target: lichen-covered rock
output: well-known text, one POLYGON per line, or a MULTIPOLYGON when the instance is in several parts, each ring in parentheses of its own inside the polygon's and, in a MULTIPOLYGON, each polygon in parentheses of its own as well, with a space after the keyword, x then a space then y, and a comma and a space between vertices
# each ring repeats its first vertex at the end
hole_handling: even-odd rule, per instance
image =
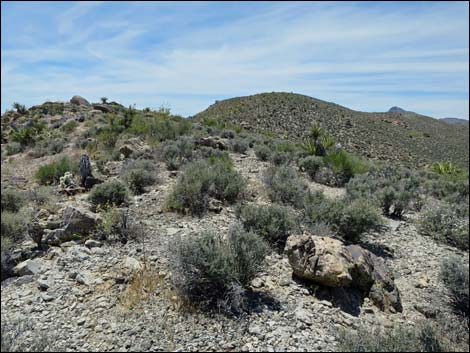
POLYGON ((287 239, 286 251, 295 276, 329 287, 350 287, 360 289, 383 311, 397 312, 402 310, 399 292, 395 285, 393 276, 377 256, 357 245, 346 246, 339 240, 328 237, 315 237, 307 235, 293 235, 287 239))

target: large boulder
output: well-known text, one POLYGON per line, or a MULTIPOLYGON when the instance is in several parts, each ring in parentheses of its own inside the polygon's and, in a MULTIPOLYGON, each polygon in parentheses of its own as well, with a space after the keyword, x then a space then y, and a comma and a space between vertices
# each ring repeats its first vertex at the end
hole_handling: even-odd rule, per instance
POLYGON ((90 107, 91 107, 91 105, 85 98, 75 95, 77 96, 73 96, 70 100, 70 103, 81 106, 90 107))
POLYGON ((123 141, 119 141, 118 143, 118 147, 121 154, 126 158, 127 158, 134 154, 135 155, 142 155, 146 153, 150 153, 151 152, 151 148, 148 144, 144 143, 141 139, 137 138, 130 138, 123 141))
POLYGON ((14 275, 18 276, 33 275, 37 275, 41 273, 41 266, 38 261, 34 260, 27 260, 20 263, 14 267, 13 271, 14 275))
POLYGON ((344 287, 358 288, 366 295, 383 311, 397 312, 402 310, 399 292, 394 283, 393 275, 379 258, 367 250, 357 245, 346 246, 340 240, 328 237, 315 237, 308 235, 293 235, 287 239, 286 251, 295 275, 301 278, 324 286, 337 288, 344 287))
POLYGON ((98 229, 101 224, 102 220, 99 215, 85 209, 79 207, 67 206, 62 213, 62 226, 57 229, 48 229, 44 230, 44 241, 50 245, 58 245, 70 240, 90 235, 96 230, 98 229))
POLYGON ((93 104, 93 109, 97 110, 104 113, 112 113, 113 111, 113 110, 110 106, 102 104, 93 104))

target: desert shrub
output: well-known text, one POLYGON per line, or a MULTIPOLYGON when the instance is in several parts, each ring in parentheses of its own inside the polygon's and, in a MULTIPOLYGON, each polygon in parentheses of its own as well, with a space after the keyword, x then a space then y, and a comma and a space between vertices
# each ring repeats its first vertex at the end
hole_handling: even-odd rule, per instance
POLYGON ((275 166, 268 168, 264 177, 264 181, 268 188, 268 194, 272 201, 294 206, 298 208, 302 206, 303 198, 308 189, 306 184, 294 170, 285 165, 280 166, 275 166))
POLYGON ((350 179, 359 174, 367 173, 368 169, 368 164, 360 158, 353 155, 343 150, 339 149, 330 151, 325 155, 324 160, 325 165, 329 166, 334 173, 336 177, 337 181, 337 186, 341 186, 347 183, 350 179))
POLYGON ((39 109, 40 113, 47 115, 52 115, 52 116, 56 115, 63 114, 64 110, 64 106, 63 103, 45 102, 47 103, 42 104, 39 109))
POLYGON ((221 159, 230 160, 230 156, 229 156, 228 152, 217 149, 205 146, 200 146, 197 150, 194 157, 196 159, 210 159, 208 160, 221 159))
POLYGON ((154 140, 162 142, 168 140, 174 140, 180 136, 187 134, 192 128, 191 122, 179 117, 171 116, 168 111, 159 111, 151 114, 155 116, 147 117, 143 117, 138 114, 133 117, 129 132, 138 135, 142 135, 154 140))
POLYGON ((40 187, 35 187, 31 189, 26 192, 26 196, 28 201, 33 203, 36 206, 41 206, 43 207, 48 205, 53 207, 57 206, 56 201, 56 196, 54 188, 50 186, 38 186, 40 187))
POLYGON ((18 212, 25 203, 25 196, 23 192, 10 188, 2 188, 1 193, 1 211, 18 212))
POLYGON ((299 160, 298 165, 300 170, 307 173, 310 177, 310 178, 314 179, 316 174, 320 169, 323 165, 323 161, 321 157, 313 156, 309 156, 299 160))
MULTIPOLYGON (((12 259, 12 251, 14 247, 14 244, 9 237, 1 235, 1 242, 1 279, 2 281, 12 275, 12 271, 14 267, 15 263, 12 259)), ((4 352, 3 343, 2 344, 2 352, 4 352)), ((3 323, 2 326, 3 329, 3 323)))
POLYGON ((240 226, 231 229, 227 238, 222 234, 209 231, 176 239, 173 244, 172 252, 175 256, 172 262, 175 286, 180 294, 193 302, 208 308, 216 307, 234 313, 239 313, 245 309, 243 296, 245 289, 260 270, 268 250, 267 245, 256 234, 244 231, 240 226), (235 291, 240 294, 236 296, 233 295, 235 291))
POLYGON ((462 314, 467 320, 470 316, 469 309, 469 267, 462 260, 455 256, 442 261, 440 272, 440 278, 446 286, 451 296, 452 304, 458 313, 462 314))
POLYGON ((182 165, 189 161, 193 158, 193 151, 195 147, 193 139, 188 137, 181 137, 176 140, 177 141, 166 143, 162 150, 162 158, 166 164, 168 170, 175 170, 179 169, 182 165))
POLYGON ((275 205, 245 205, 237 208, 237 218, 241 220, 243 226, 247 231, 252 232, 260 236, 277 249, 283 250, 288 237, 295 226, 295 222, 293 217, 286 207, 275 205))
POLYGON ((111 206, 119 206, 127 203, 128 199, 128 191, 126 187, 123 183, 118 180, 112 180, 102 184, 96 185, 92 190, 89 199, 92 204, 95 208, 107 208, 111 206))
POLYGON ((265 145, 256 145, 254 149, 256 157, 260 160, 263 161, 268 161, 270 158, 272 150, 267 146, 265 145))
POLYGON ((418 223, 418 231, 422 234, 433 238, 440 241, 464 250, 469 250, 469 228, 468 218, 460 216, 454 206, 444 203, 443 203, 423 212, 418 223))
POLYGON ((62 152, 66 144, 66 143, 63 139, 57 138, 55 139, 49 139, 42 141, 41 142, 41 143, 36 145, 34 149, 32 154, 34 158, 38 158, 47 155, 53 155, 62 152))
POLYGON ((145 187, 154 184, 156 180, 156 173, 155 166, 151 162, 144 160, 138 160, 131 163, 125 168, 125 172, 123 174, 123 179, 127 184, 132 193, 136 195, 141 194, 145 192, 145 187))
POLYGON ((446 161, 442 162, 437 162, 432 165, 431 170, 435 173, 446 176, 458 176, 464 174, 464 171, 460 168, 458 167, 450 161, 446 161))
POLYGON ((249 143, 244 139, 238 138, 234 139, 232 139, 229 144, 229 149, 236 153, 245 154, 249 147, 249 143))
POLYGON ((233 139, 235 136, 235 132, 231 130, 223 130, 220 135, 222 138, 226 138, 233 139))
POLYGON ((130 240, 134 240, 143 236, 143 228, 137 223, 129 212, 129 209, 113 208, 108 208, 103 210, 102 215, 103 220, 101 228, 101 235, 105 240, 113 242, 114 241, 118 241, 124 244, 130 240))
POLYGON ((305 197, 304 204, 304 210, 308 219, 312 224, 323 223, 328 225, 336 233, 346 241, 356 243, 360 241, 362 234, 368 231, 379 229, 382 224, 381 218, 377 208, 372 205, 369 201, 363 200, 355 200, 351 202, 344 200, 331 200, 325 197, 322 193, 317 192, 315 193, 310 193, 305 197))
POLYGON ((16 142, 20 143, 22 145, 31 145, 35 143, 37 139, 39 134, 44 130, 46 126, 45 122, 41 121, 32 121, 28 125, 17 130, 12 131, 10 136, 10 140, 16 142))
POLYGON ((272 152, 270 156, 270 160, 274 165, 278 166, 289 163, 291 161, 292 157, 293 156, 291 152, 278 151, 276 150, 272 152))
POLYGON ((35 174, 35 178, 37 179, 39 183, 44 185, 49 184, 57 184, 61 176, 63 176, 66 172, 70 172, 73 174, 77 173, 78 169, 78 162, 72 160, 68 157, 65 156, 50 163, 39 167, 35 174))
POLYGON ((200 160, 190 163, 179 178, 172 192, 167 200, 167 205, 168 209, 195 215, 201 215, 207 210, 209 203, 209 197, 213 197, 219 200, 224 201, 231 202, 235 201, 239 194, 244 190, 246 183, 239 173, 233 169, 230 159, 212 157, 210 160, 200 160))
POLYGON ((390 329, 383 330, 376 328, 367 328, 364 326, 355 331, 341 331, 338 338, 339 344, 339 350, 343 352, 441 352, 445 351, 443 345, 439 336, 434 328, 428 324, 419 324, 421 325, 407 327, 405 326, 397 326, 390 329))
POLYGON ((5 149, 6 151, 6 155, 8 155, 8 156, 20 153, 24 151, 24 147, 21 143, 17 142, 11 142, 7 144, 6 145, 5 149))
POLYGON ((24 236, 26 236, 28 228, 28 224, 31 218, 30 213, 26 210, 14 213, 7 211, 1 211, 1 238, 5 237, 15 242, 22 240, 24 236))
POLYGON ((78 125, 79 125, 77 121, 73 120, 69 121, 63 125, 62 125, 60 129, 66 133, 68 134, 75 130, 78 125))
POLYGON ((383 168, 373 168, 366 174, 355 176, 346 186, 347 194, 350 199, 355 199, 366 198, 382 209, 383 213, 387 216, 398 218, 402 218, 405 213, 411 210, 420 210, 423 201, 422 196, 424 192, 422 185, 424 180, 422 176, 412 170, 405 168, 390 167, 383 168))

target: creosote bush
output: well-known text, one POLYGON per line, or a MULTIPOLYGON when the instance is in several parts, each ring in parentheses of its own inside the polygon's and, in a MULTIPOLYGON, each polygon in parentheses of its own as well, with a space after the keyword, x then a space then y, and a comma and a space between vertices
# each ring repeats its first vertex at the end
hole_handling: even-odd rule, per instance
POLYGON ((447 259, 444 259, 441 265, 440 277, 446 286, 450 294, 452 303, 456 311, 465 317, 467 321, 470 316, 469 307, 469 268, 462 260, 455 256, 447 259))
POLYGON ((256 145, 254 148, 255 154, 257 158, 261 161, 268 161, 270 158, 272 152, 270 148, 268 146, 264 145, 256 145))
POLYGON ((171 251, 174 256, 172 263, 174 278, 174 284, 180 295, 194 303, 208 309, 216 308, 227 313, 238 314, 247 309, 245 293, 247 287, 261 269, 265 258, 268 252, 268 247, 258 235, 244 231, 241 226, 234 226, 226 237, 222 234, 210 231, 205 231, 197 235, 190 235, 183 238, 178 237, 174 240, 171 251))
POLYGON ((264 180, 268 188, 268 192, 269 196, 273 202, 284 203, 282 204, 291 205, 298 208, 302 207, 304 197, 308 189, 307 185, 296 172, 296 171, 286 165, 279 166, 273 166, 267 169, 264 180))
POLYGON ((172 192, 167 200, 167 209, 174 210, 183 213, 188 213, 194 215, 201 215, 208 210, 210 196, 221 201, 234 202, 240 193, 245 189, 246 183, 239 173, 234 170, 230 159, 212 157, 207 160, 200 160, 190 163, 179 178, 172 192))
POLYGON ((372 328, 361 327, 356 331, 341 331, 338 338, 339 342, 339 351, 346 352, 442 352, 446 351, 442 341, 434 328, 428 324, 419 324, 421 325, 411 327, 401 326, 397 326, 391 329, 381 330, 377 328, 372 328))
POLYGON ((321 157, 313 156, 309 156, 299 160, 298 165, 300 170, 307 173, 311 179, 315 180, 314 179, 317 173, 323 165, 324 165, 323 160, 321 157))
POLYGON ((454 205, 442 203, 436 207, 430 208, 422 213, 418 223, 418 231, 422 234, 456 247, 460 249, 467 250, 469 249, 469 226, 468 217, 462 217, 458 212, 458 208, 454 205))
POLYGON ((157 179, 156 174, 157 174, 155 166, 149 161, 145 160, 138 160, 134 161, 128 165, 123 175, 124 180, 133 194, 137 195, 141 194, 145 192, 145 187, 151 185, 155 183, 157 179))
POLYGON ((166 165, 169 170, 178 170, 181 166, 189 161, 193 158, 193 151, 195 147, 194 142, 192 138, 183 136, 179 138, 175 141, 170 142, 166 142, 162 149, 162 158, 166 165))
POLYGON ((336 233, 347 242, 356 243, 360 241, 363 233, 372 230, 378 230, 382 226, 382 222, 380 214, 377 209, 369 201, 360 199, 350 202, 346 200, 331 200, 327 198, 319 191, 314 193, 310 193, 305 197, 304 204, 304 211, 308 220, 313 224, 320 223, 327 224, 336 233))
POLYGON ((25 194, 21 191, 10 188, 2 188, 1 193, 1 211, 18 212, 25 202, 25 194))
POLYGON ((89 199, 92 204, 95 208, 107 208, 113 206, 119 206, 128 203, 128 191, 125 185, 121 181, 117 180, 112 180, 102 184, 96 185, 92 190, 89 199))
POLYGON ((75 175, 78 171, 78 162, 72 160, 68 157, 65 156, 52 162, 52 163, 40 166, 36 173, 35 172, 35 177, 39 183, 44 185, 51 184, 57 184, 61 176, 63 176, 66 172, 70 172, 75 175))
POLYGON ((279 205, 246 205, 238 207, 236 211, 237 217, 241 222, 245 230, 252 232, 260 236, 274 247, 281 251, 283 250, 288 237, 296 225, 293 217, 287 208, 279 205))

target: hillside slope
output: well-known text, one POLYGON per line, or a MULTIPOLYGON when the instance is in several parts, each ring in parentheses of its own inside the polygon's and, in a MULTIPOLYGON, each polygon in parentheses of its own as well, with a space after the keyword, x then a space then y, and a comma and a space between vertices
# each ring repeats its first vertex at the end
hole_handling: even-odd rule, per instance
POLYGON ((333 103, 323 101, 303 95, 290 93, 265 93, 250 96, 234 98, 216 102, 205 110, 192 117, 197 120, 214 119, 243 127, 255 131, 273 132, 279 136, 295 140, 300 139, 314 122, 318 122, 326 129, 342 144, 352 151, 371 158, 404 162, 419 166, 442 160, 450 160, 468 169, 469 153, 469 133, 468 126, 454 125, 428 117, 412 113, 367 113, 352 110, 333 103))

